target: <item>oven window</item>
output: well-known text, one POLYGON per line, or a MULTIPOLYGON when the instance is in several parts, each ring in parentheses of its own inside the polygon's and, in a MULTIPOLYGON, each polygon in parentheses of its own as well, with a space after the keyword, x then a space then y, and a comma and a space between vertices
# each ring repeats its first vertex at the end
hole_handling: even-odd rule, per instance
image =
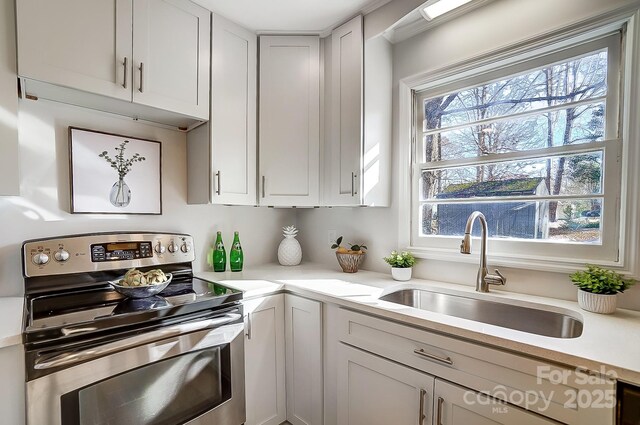
POLYGON ((62 425, 118 425, 125 424, 148 425, 171 425, 182 424, 216 407, 231 397, 229 344, 223 346, 192 352, 147 365, 95 383, 62 396, 62 425))

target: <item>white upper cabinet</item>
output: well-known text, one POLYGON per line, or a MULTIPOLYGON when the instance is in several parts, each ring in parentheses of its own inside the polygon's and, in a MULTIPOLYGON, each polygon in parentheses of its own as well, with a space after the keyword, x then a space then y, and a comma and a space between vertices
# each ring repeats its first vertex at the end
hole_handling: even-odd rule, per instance
POLYGON ((133 11, 133 64, 134 79, 133 102, 205 119, 209 118, 210 12, 192 2, 183 0, 135 0, 133 11))
POLYGON ((0 120, 0 161, 0 168, 3 172, 3 177, 0 181, 0 196, 11 195, 16 196, 20 194, 19 152, 18 127, 18 100, 16 88, 16 64, 15 27, 14 18, 15 14, 14 1, 5 1, 0 6, 0 27, 5 28, 5 34, 0 40, 0 56, 2 64, 0 68, 0 109, 3 113, 4 119, 0 120))
POLYGON ((211 117, 209 122, 188 133, 187 139, 188 147, 188 203, 208 203, 234 205, 256 205, 256 180, 257 158, 256 133, 257 63, 257 38, 255 34, 213 13, 211 80, 211 117))
POLYGON ((390 170, 392 103, 392 45, 382 36, 363 41, 363 16, 358 16, 334 30, 325 42, 325 127, 323 179, 323 205, 328 206, 390 206, 390 170))
POLYGON ((330 152, 330 172, 328 178, 330 182, 330 189, 325 195, 325 203, 332 205, 347 205, 360 204, 361 192, 360 188, 363 133, 363 37, 362 16, 358 16, 333 31, 331 39, 332 46, 331 99, 332 126, 328 144, 330 152))
POLYGON ((318 206, 319 202, 320 110, 319 36, 261 36, 260 41, 259 149, 260 191, 259 197, 261 205, 276 206, 318 206))
POLYGON ((132 0, 62 0, 56 1, 18 0, 17 5, 18 63, 21 76, 125 100, 131 100, 132 28, 132 0))
POLYGON ((23 92, 30 98, 44 98, 152 121, 183 127, 209 118, 210 12, 187 0, 60 0, 53 1, 20 0, 17 4, 18 74, 23 80, 23 92))
POLYGON ((242 205, 256 205, 256 191, 257 151, 256 140, 257 124, 256 120, 257 84, 257 39, 256 35, 214 14, 213 38, 211 114, 212 157, 215 180, 213 198, 214 203, 242 205))

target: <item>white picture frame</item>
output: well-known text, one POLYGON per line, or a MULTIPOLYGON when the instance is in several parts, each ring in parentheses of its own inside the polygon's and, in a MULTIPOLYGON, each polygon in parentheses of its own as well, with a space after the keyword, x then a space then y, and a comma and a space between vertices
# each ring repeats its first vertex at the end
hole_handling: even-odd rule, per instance
POLYGON ((131 214, 162 215, 161 142, 74 127, 69 127, 70 186, 71 214, 131 214))

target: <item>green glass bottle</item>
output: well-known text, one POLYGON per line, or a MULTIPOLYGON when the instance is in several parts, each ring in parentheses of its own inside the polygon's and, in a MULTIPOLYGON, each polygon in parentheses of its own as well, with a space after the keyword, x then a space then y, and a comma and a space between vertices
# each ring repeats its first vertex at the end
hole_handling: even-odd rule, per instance
POLYGON ((230 268, 232 272, 242 271, 243 267, 243 253, 239 238, 239 232, 235 231, 234 234, 234 238, 232 246, 230 253, 230 268))
POLYGON ((215 245, 215 250, 213 253, 213 268, 215 272, 224 272, 226 269, 226 251, 222 240, 222 236, 220 231, 218 231, 216 240, 215 245))

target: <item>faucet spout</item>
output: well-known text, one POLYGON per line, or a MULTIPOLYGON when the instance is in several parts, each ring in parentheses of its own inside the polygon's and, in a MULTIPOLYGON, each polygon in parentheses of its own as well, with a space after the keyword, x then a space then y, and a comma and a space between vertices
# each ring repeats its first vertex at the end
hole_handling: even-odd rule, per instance
POLYGON ((487 267, 487 246, 488 230, 486 218, 480 211, 474 211, 469 217, 466 224, 464 236, 460 246, 460 252, 464 254, 471 254, 472 250, 472 237, 473 225, 477 219, 481 225, 481 241, 480 264, 476 281, 476 291, 481 292, 489 292, 489 284, 496 284, 505 285, 506 279, 496 270, 497 275, 489 275, 487 267))

